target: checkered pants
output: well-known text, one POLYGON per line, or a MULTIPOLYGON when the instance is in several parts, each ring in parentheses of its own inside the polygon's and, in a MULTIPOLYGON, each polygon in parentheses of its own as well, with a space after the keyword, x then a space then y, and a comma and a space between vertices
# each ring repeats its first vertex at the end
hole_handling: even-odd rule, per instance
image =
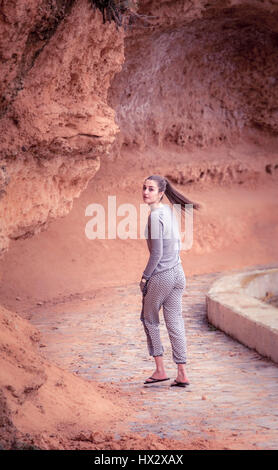
POLYGON ((162 305, 163 307, 163 313, 165 322, 171 343, 173 359, 175 363, 186 363, 186 341, 184 321, 182 315, 182 298, 183 292, 186 286, 186 278, 181 263, 172 268, 152 275, 148 282, 142 298, 142 309, 140 319, 143 324, 147 339, 147 344, 150 356, 162 356, 164 351, 163 345, 161 343, 159 327, 159 312, 162 305))

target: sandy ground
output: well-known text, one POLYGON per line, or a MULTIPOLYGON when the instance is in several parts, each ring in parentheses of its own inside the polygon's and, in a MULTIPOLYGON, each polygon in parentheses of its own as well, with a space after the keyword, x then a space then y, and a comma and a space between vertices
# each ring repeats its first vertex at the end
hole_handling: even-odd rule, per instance
MULTIPOLYGON (((2 382, 13 387, 4 393, 13 423, 23 434, 32 433, 34 445, 50 448, 123 448, 201 448, 205 444, 186 439, 183 447, 172 439, 164 440, 154 434, 151 439, 134 435, 117 419, 127 404, 126 416, 134 411, 137 405, 125 391, 116 387, 113 398, 105 383, 105 394, 101 396, 100 383, 86 381, 40 357, 38 350, 38 341, 23 339, 20 346, 20 336, 8 336, 16 332, 5 323, 10 314, 14 323, 34 317, 35 308, 51 306, 52 311, 70 300, 77 302, 76 309, 82 311, 87 294, 97 290, 98 294, 96 303, 107 298, 107 289, 111 286, 111 299, 113 303, 112 288, 129 286, 139 281, 148 259, 148 254, 145 240, 135 239, 89 240, 84 233, 89 217, 85 215, 86 207, 93 202, 107 207, 108 196, 116 196, 116 204, 131 203, 138 209, 142 203, 141 189, 144 178, 152 174, 166 174, 174 168, 179 168, 185 160, 185 156, 174 154, 175 160, 169 171, 169 155, 164 151, 153 150, 143 157, 135 152, 127 154, 115 161, 110 157, 103 163, 99 172, 79 198, 75 200, 72 211, 65 218, 51 221, 47 230, 30 239, 12 241, 9 251, 0 264, 1 285, 0 290, 1 305, 14 313, 9 314, 3 310, 2 325, 6 325, 3 342, 9 350, 4 355, 7 376, 1 371, 2 382), (26 378, 17 373, 21 361, 32 361, 37 356, 42 371, 44 387, 40 396, 29 394, 28 402, 34 413, 34 420, 29 421, 28 413, 20 403, 26 378), (58 374, 63 375, 68 393, 63 413, 77 394, 80 402, 79 419, 75 420, 77 403, 72 406, 71 415, 74 426, 60 424, 53 394, 53 383, 59 383, 58 374), (106 406, 110 407, 109 421, 113 430, 118 429, 122 437, 122 442, 116 441, 104 430, 111 426, 100 424, 106 406), (97 413, 88 421, 86 400, 89 392, 93 394, 97 413), (43 418, 53 416, 58 418, 38 425, 38 411, 40 406, 46 410, 43 418), (19 352, 26 347, 31 357, 23 359, 19 352), (43 428, 47 437, 43 440, 34 438, 43 428), (12 362, 15 369, 12 376, 7 365, 12 362), (21 389, 17 397, 11 396, 13 390, 21 389), (92 425, 95 432, 99 432, 99 440, 92 435, 92 425), (83 433, 75 442, 71 437, 83 433)), ((229 150, 230 163, 242 160, 253 168, 255 177, 251 178, 247 175, 240 185, 226 180, 222 183, 208 179, 201 184, 175 185, 186 197, 202 204, 201 212, 194 211, 194 239, 192 248, 181 252, 182 263, 186 276, 243 269, 254 265, 277 264, 278 256, 278 195, 277 172, 271 174, 264 172, 258 177, 256 172, 270 163, 274 166, 277 162, 276 149, 272 146, 272 152, 264 154, 262 149, 252 156, 247 148, 229 150)), ((191 156, 195 166, 204 164, 206 153, 201 151, 191 156)), ((219 149, 214 154, 216 166, 228 158, 219 149)), ((215 432, 214 448, 225 448, 225 444, 215 432)), ((103 323, 110 317, 103 312, 103 323)), ((57 400, 63 402, 63 392, 57 400)), ((186 161, 190 163, 190 155, 186 155, 186 161)), ((90 296, 90 306, 94 301, 94 297, 90 296)), ((22 328, 29 328, 27 322, 22 328)), ((118 215, 117 222, 122 219, 118 215)), ((14 433, 10 428, 10 436, 14 433)))

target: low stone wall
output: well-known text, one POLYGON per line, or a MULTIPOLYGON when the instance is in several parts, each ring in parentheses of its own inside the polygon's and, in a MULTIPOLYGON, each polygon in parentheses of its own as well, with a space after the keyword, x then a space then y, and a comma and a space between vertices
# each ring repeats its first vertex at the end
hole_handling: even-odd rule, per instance
POLYGON ((252 271, 219 278, 213 285, 206 296, 207 314, 209 322, 229 335, 250 348, 254 349, 261 354, 278 363, 278 309, 271 305, 266 303, 259 299, 265 296, 267 292, 278 293, 278 268, 252 271))

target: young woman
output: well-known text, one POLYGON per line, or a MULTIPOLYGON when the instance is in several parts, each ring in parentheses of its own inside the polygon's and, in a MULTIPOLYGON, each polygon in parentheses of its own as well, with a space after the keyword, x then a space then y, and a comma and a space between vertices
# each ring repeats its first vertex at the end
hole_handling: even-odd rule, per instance
POLYGON ((164 349, 161 343, 159 328, 159 311, 163 305, 163 313, 171 344, 173 361, 177 364, 177 376, 171 386, 185 387, 190 384, 185 370, 186 358, 186 340, 184 322, 182 315, 182 295, 187 283, 180 259, 180 236, 178 223, 171 207, 167 204, 161 204, 164 193, 172 204, 178 204, 178 208, 184 211, 186 204, 192 204, 192 208, 199 209, 200 205, 189 200, 176 190, 167 179, 159 175, 152 175, 145 180, 143 186, 143 200, 151 207, 146 228, 147 232, 147 242, 150 253, 149 259, 142 276, 140 287, 143 295, 142 302, 141 320, 146 334, 149 354, 154 357, 156 366, 154 373, 143 384, 149 384, 169 380, 164 369, 163 356, 164 349))

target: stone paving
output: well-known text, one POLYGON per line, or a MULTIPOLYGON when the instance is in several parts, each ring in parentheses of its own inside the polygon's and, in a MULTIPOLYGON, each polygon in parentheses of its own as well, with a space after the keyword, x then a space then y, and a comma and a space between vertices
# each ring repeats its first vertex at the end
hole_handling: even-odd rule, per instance
POLYGON ((151 432, 163 437, 181 438, 189 435, 198 438, 210 439, 212 435, 227 436, 245 440, 248 449, 278 449, 278 366, 209 325, 206 316, 205 294, 214 281, 225 273, 217 273, 186 277, 187 283, 183 299, 183 312, 187 335, 188 356, 187 371, 191 384, 186 389, 169 386, 176 375, 176 368, 173 362, 170 344, 161 309, 161 336, 165 351, 164 355, 166 370, 172 380, 149 386, 143 386, 144 380, 154 372, 154 361, 148 354, 145 335, 140 319, 141 305, 141 293, 137 284, 132 284, 127 287, 116 287, 87 292, 82 299, 72 299, 57 307, 45 305, 33 311, 31 321, 42 333, 44 355, 62 367, 77 372, 86 379, 116 384, 125 391, 129 391, 134 402, 144 405, 129 424, 131 431, 145 435, 151 432))

